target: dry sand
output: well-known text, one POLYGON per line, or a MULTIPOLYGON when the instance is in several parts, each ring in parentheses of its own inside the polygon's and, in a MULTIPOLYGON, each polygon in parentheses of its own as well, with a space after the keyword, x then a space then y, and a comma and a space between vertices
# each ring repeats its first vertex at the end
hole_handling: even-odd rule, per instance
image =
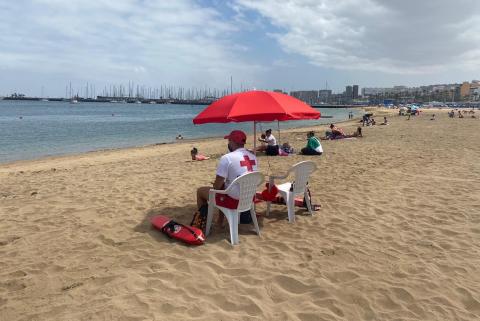
MULTIPOLYGON (((259 238, 248 226, 242 226, 239 246, 231 247, 227 228, 215 229, 205 246, 189 247, 171 240, 151 228, 148 219, 155 214, 166 214, 188 224, 195 209, 195 187, 211 183, 219 156, 226 150, 226 142, 220 139, 102 152, 0 165, 0 320, 375 320, 480 320, 480 119, 447 119, 446 111, 438 112, 436 121, 429 121, 431 112, 407 121, 406 117, 390 116, 390 126, 365 127, 362 139, 323 142, 324 156, 260 157, 260 167, 265 174, 282 171, 298 161, 312 159, 319 167, 310 182, 314 202, 323 206, 313 217, 297 212, 297 223, 288 224, 285 207, 274 206, 272 215, 262 220, 262 234, 259 238), (202 162, 188 162, 189 150, 194 145, 213 158, 202 162)), ((282 133, 298 151, 305 143, 305 129, 282 133)), ((348 132, 353 132, 356 123, 344 124, 348 132)), ((262 204, 258 209, 262 215, 265 208, 262 204)))

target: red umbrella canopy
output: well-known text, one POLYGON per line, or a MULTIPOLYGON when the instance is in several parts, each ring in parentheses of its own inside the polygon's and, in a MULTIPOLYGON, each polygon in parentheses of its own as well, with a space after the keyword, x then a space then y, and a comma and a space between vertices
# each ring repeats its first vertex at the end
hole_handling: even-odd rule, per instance
POLYGON ((215 123, 241 122, 250 121, 281 121, 294 120, 317 119, 321 116, 320 112, 303 102, 293 97, 281 93, 266 91, 248 91, 225 96, 211 104, 192 120, 194 124, 215 123))

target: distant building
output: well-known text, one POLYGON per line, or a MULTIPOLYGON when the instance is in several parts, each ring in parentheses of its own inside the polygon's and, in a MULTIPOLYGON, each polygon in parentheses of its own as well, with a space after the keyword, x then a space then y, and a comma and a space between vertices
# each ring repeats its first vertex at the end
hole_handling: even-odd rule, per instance
POLYGON ((353 85, 353 99, 358 99, 359 95, 358 96, 359 92, 359 86, 357 85, 353 85))
POLYGON ((460 88, 460 93, 461 99, 468 99, 468 98, 470 94, 470 83, 468 82, 463 82, 460 88))
POLYGON ((354 98, 353 97, 353 87, 351 86, 346 86, 345 94, 345 98, 350 99, 354 98))
POLYGON ((318 91, 314 90, 311 90, 307 91, 294 91, 290 92, 290 95, 294 97, 307 103, 312 104, 318 103, 318 91))
POLYGON ((479 101, 480 99, 480 83, 473 83, 472 81, 469 92, 469 100, 472 101, 479 101))
POLYGON ((324 89, 326 90, 319 90, 318 95, 319 102, 326 103, 330 102, 330 101, 332 94, 332 90, 328 90, 324 89))

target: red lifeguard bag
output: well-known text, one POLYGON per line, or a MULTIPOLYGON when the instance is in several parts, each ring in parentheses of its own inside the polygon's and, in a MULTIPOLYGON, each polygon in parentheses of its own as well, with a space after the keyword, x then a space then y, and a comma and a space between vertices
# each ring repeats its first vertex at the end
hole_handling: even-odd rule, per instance
POLYGON ((176 222, 165 216, 160 215, 152 218, 151 222, 153 226, 164 233, 169 237, 179 240, 191 245, 200 245, 205 242, 205 238, 204 234, 202 230, 195 227, 184 225, 176 222))

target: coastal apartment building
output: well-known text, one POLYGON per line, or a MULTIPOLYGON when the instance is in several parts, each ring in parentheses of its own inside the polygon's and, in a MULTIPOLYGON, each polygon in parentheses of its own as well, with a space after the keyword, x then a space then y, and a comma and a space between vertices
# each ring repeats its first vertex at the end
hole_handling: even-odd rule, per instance
POLYGON ((309 104, 314 104, 319 102, 318 96, 318 90, 309 90, 307 91, 294 91, 290 92, 290 95, 309 104))
POLYGON ((480 81, 478 80, 472 80, 472 82, 471 83, 467 82, 463 82, 461 86, 460 87, 460 95, 462 99, 462 100, 471 101, 479 101, 480 99, 480 81))
POLYGON ((445 102, 460 101, 480 101, 480 80, 474 80, 471 82, 464 82, 461 84, 442 84, 414 87, 398 86, 381 88, 375 87, 366 87, 362 88, 362 97, 379 98, 392 98, 396 99, 400 102, 412 100, 419 101, 441 101, 445 102))

